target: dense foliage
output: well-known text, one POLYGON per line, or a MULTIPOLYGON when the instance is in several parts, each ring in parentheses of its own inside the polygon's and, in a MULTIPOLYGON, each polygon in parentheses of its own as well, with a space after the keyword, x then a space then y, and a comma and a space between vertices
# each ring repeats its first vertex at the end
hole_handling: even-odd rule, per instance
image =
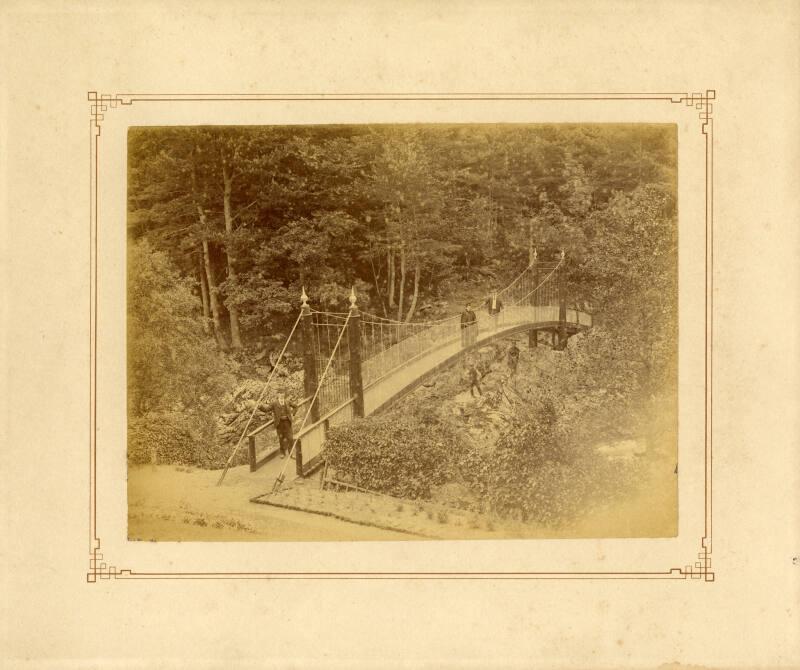
MULTIPOLYGON (((341 308, 354 284, 364 305, 394 318, 415 319, 420 307, 452 291, 454 284, 477 277, 506 279, 526 265, 533 246, 544 259, 565 248, 571 263, 575 299, 592 300, 611 298, 597 288, 620 276, 613 240, 597 234, 610 222, 610 233, 643 234, 619 218, 619 198, 646 185, 663 199, 675 191, 675 132, 670 125, 476 125, 132 128, 129 137, 129 236, 146 239, 170 255, 182 274, 191 279, 220 346, 238 348, 279 342, 291 323, 303 284, 317 308, 341 308)), ((643 249, 628 262, 647 262, 643 249)))
POLYGON ((230 364, 220 356, 213 342, 203 331, 203 324, 198 315, 197 302, 188 280, 180 277, 167 256, 143 240, 131 245, 128 258, 128 373, 129 458, 136 461, 209 463, 213 458, 198 448, 215 449, 216 419, 225 394, 235 381, 230 364))
POLYGON ((465 449, 459 442, 459 437, 440 423, 430 414, 419 417, 376 416, 358 420, 331 430, 325 445, 325 457, 329 467, 359 487, 407 498, 430 498, 432 488, 446 483, 454 477, 458 455, 465 449))
MULTIPOLYGON (((478 404, 471 404, 467 423, 448 406, 433 405, 425 394, 411 394, 385 413, 334 429, 326 445, 326 457, 339 478, 364 488, 397 496, 430 499, 442 485, 456 485, 456 495, 447 494, 448 504, 554 526, 570 521, 589 509, 611 504, 633 492, 642 480, 642 464, 635 460, 610 460, 594 447, 599 441, 641 437, 646 416, 637 410, 637 398, 629 394, 633 388, 622 363, 615 369, 601 369, 607 359, 609 338, 602 328, 572 341, 565 353, 533 355, 540 373, 535 380, 518 379, 516 392, 503 388, 504 360, 495 361, 484 380, 484 396, 478 404), (504 410, 491 400, 514 399, 504 410), (499 438, 491 444, 492 428, 499 429, 499 438), (596 384, 593 378, 603 379, 603 385, 596 384)), ((458 363, 437 377, 437 396, 451 398, 466 388, 458 363)))
POLYGON ((639 483, 640 467, 636 461, 611 461, 595 448, 598 442, 633 437, 641 438, 646 433, 647 415, 639 411, 642 397, 625 358, 615 358, 607 331, 601 327, 578 338, 537 378, 535 386, 515 409, 491 456, 491 464, 471 482, 497 513, 513 515, 551 525, 571 519, 594 506, 608 504, 618 497, 629 495, 639 483))

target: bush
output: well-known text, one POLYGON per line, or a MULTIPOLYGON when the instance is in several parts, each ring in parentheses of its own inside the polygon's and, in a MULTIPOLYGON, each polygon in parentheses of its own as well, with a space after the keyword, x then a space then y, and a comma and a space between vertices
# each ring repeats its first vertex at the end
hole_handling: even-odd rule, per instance
POLYGON ((179 277, 177 270, 166 255, 155 250, 144 241, 131 245, 128 262, 128 387, 129 419, 153 412, 195 411, 214 414, 222 397, 235 383, 233 362, 220 355, 212 338, 203 331, 199 300, 192 294, 191 280, 179 277))
POLYGON ((407 498, 430 498, 432 489, 449 481, 457 470, 457 465, 462 447, 452 431, 426 417, 398 417, 379 415, 331 429, 326 441, 324 455, 329 465, 337 471, 346 472, 359 487, 407 498))
POLYGON ((211 468, 222 466, 229 455, 227 447, 221 447, 213 437, 213 426, 208 425, 208 421, 195 416, 179 412, 152 412, 130 418, 128 425, 128 446, 127 453, 129 464, 169 464, 192 465, 211 468))
POLYGON ((612 463, 607 458, 560 426, 559 416, 550 402, 537 403, 499 440, 493 459, 493 467, 484 470, 485 481, 480 482, 493 510, 502 515, 518 515, 524 520, 531 520, 551 526, 573 519, 593 505, 608 501, 619 495, 628 495, 635 480, 637 464, 612 463))
MULTIPOLYGON (((480 445, 447 413, 436 414, 429 393, 410 395, 387 413, 332 430, 325 449, 330 463, 342 477, 351 477, 355 485, 404 497, 436 498, 446 504, 479 513, 490 512, 552 526, 567 523, 592 508, 631 494, 637 483, 639 462, 612 462, 592 446, 599 441, 642 434, 645 422, 641 407, 643 393, 637 379, 642 364, 624 358, 624 340, 599 327, 589 334, 574 338, 567 351, 551 356, 550 365, 539 369, 524 403, 514 403, 514 410, 495 446, 480 445)), ((458 368, 454 367, 439 376, 437 391, 440 396, 454 395, 459 389, 458 368)))

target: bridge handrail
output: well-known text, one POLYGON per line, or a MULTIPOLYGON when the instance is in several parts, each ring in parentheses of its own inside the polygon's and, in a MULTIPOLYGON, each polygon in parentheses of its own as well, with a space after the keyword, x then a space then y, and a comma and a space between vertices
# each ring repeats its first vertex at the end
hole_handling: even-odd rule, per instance
MULTIPOLYGON (((417 352, 410 357, 383 371, 379 376, 364 382, 364 390, 373 386, 406 365, 443 347, 451 344, 459 339, 459 334, 457 332, 451 336, 426 349, 417 352)), ((567 311, 567 323, 573 323, 578 326, 584 325, 581 322, 581 315, 587 315, 591 324, 592 318, 592 314, 576 307, 567 311), (575 312, 575 321, 569 321, 569 311, 575 312)), ((485 323, 489 321, 491 317, 484 317, 482 314, 478 321, 485 323)), ((373 357, 363 360, 362 365, 366 365, 373 357)), ((548 305, 543 307, 548 307, 552 309, 557 309, 558 305, 548 305)), ((424 332, 412 336, 407 339, 412 339, 424 333, 424 332)), ((375 356, 379 356, 388 350, 384 350, 375 356)))
POLYGON ((336 407, 330 410, 319 418, 317 421, 302 428, 296 435, 296 439, 300 439, 321 425, 330 420, 330 418, 354 402, 355 397, 351 396, 351 397, 336 407))

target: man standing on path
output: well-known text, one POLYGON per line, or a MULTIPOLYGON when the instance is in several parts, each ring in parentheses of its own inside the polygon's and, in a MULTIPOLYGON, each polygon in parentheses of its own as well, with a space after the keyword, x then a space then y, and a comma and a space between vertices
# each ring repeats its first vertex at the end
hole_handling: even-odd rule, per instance
POLYGON ((509 348, 507 353, 508 365, 511 370, 512 374, 516 374, 516 371, 518 366, 520 354, 520 350, 518 347, 516 340, 512 340, 509 348))
POLYGON ((272 405, 274 423, 278 437, 280 446, 281 458, 285 458, 286 454, 291 452, 293 437, 292 424, 293 416, 296 406, 292 403, 287 401, 284 393, 280 392, 277 399, 272 405))
POLYGON ((492 318, 493 326, 493 330, 496 331, 498 327, 498 317, 503 307, 503 304, 498 295, 497 290, 493 290, 492 294, 486 302, 487 309, 489 314, 492 318))
POLYGON ((467 303, 464 310, 461 315, 461 337, 462 347, 466 348, 472 344, 475 340, 475 331, 477 324, 477 318, 469 303, 467 303))
POLYGON ((470 360, 468 367, 468 378, 470 385, 470 391, 471 397, 475 397, 475 391, 477 388, 478 394, 482 396, 482 392, 479 381, 480 381, 480 374, 474 362, 470 360))
POLYGON ((509 370, 509 376, 512 381, 514 387, 516 388, 516 377, 520 354, 520 350, 517 345, 516 340, 513 340, 507 354, 507 358, 509 370))

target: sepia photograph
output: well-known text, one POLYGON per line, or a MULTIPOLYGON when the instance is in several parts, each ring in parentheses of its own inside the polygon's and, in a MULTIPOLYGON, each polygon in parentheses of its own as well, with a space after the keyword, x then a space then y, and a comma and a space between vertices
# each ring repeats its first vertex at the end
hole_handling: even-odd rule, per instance
POLYGON ((128 129, 127 246, 127 539, 147 541, 267 541, 675 538, 678 527, 678 274, 677 125, 651 123, 403 124, 242 126, 139 126, 128 129))
POLYGON ((538 2, 228 2, 60 3, 9 0, 0 7, 0 262, 5 271, 0 313, 2 483, 0 487, 0 666, 22 670, 151 668, 161 670, 493 668, 658 670, 800 668, 800 262, 800 40, 800 3, 785 0, 538 2))

